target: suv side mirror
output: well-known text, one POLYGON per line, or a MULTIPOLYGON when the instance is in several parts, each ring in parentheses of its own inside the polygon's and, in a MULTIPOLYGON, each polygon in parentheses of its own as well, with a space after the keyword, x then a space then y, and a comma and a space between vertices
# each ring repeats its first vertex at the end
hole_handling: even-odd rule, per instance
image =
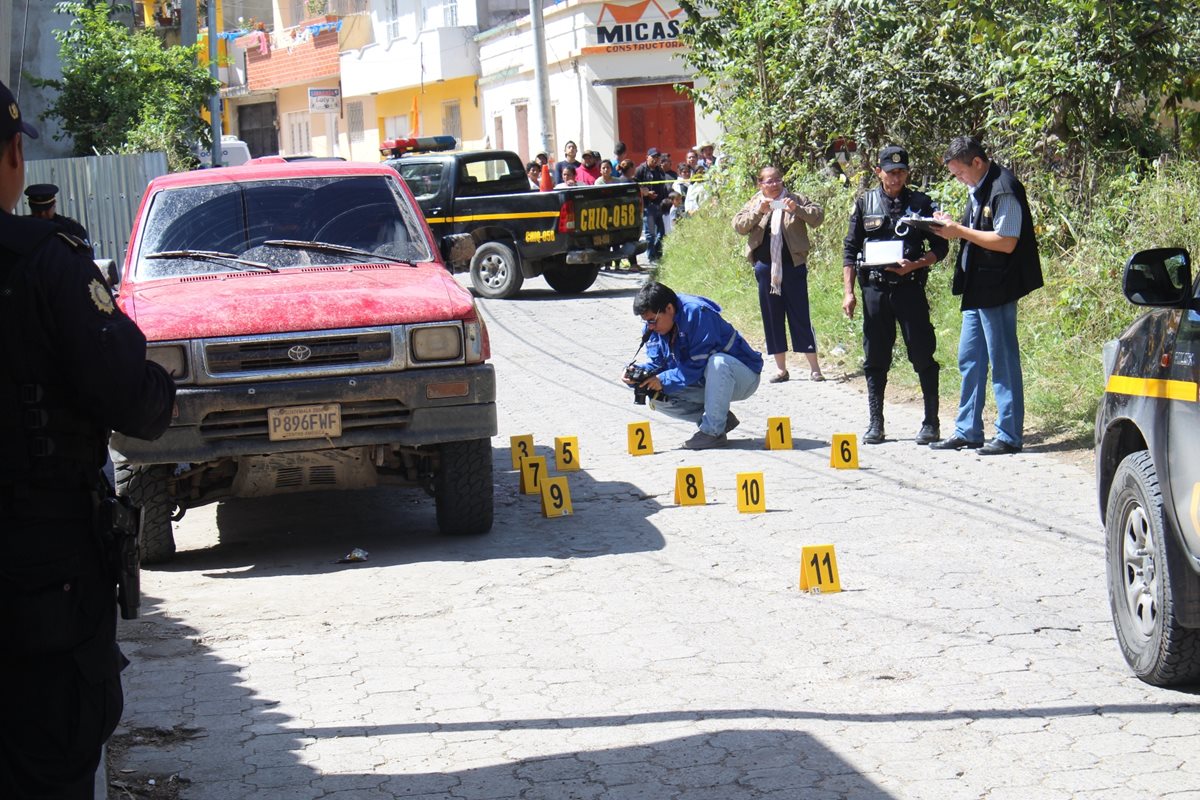
POLYGON ((1129 301, 1140 306, 1174 307, 1188 305, 1191 287, 1190 257, 1187 250, 1182 248, 1157 248, 1137 252, 1131 256, 1126 265, 1123 278, 1123 292, 1129 301))
POLYGON ((465 264, 471 261, 476 251, 476 244, 471 234, 448 234, 443 236, 441 244, 443 259, 449 265, 465 264))

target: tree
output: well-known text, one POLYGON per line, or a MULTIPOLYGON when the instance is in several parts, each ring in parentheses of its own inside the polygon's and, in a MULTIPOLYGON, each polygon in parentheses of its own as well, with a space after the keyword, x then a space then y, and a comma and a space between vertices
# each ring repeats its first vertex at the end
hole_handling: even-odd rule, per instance
POLYGON ((36 80, 37 85, 53 88, 59 92, 43 116, 59 118, 64 132, 59 138, 72 137, 75 155, 111 152, 141 152, 165 149, 172 169, 185 169, 195 165, 194 145, 211 146, 211 130, 199 113, 211 95, 219 89, 219 83, 196 63, 196 47, 165 47, 155 35, 144 31, 133 32, 114 16, 122 7, 95 0, 91 2, 60 2, 54 11, 75 17, 67 29, 54 34, 59 42, 63 77, 55 80, 36 80))
POLYGON ((911 0, 905 3, 871 0, 679 0, 688 17, 680 35, 691 47, 685 58, 708 83, 692 92, 701 107, 715 113, 749 161, 821 161, 828 143, 841 136, 855 140, 866 158, 888 142, 903 142, 918 165, 927 169, 939 166, 942 149, 953 135, 978 132, 1012 159, 1061 166, 1136 152, 1154 157, 1166 146, 1162 121, 1174 119, 1179 130, 1178 147, 1195 146, 1186 136, 1200 130, 1193 101, 1200 97, 1200 6, 1192 0, 1031 0, 911 0))

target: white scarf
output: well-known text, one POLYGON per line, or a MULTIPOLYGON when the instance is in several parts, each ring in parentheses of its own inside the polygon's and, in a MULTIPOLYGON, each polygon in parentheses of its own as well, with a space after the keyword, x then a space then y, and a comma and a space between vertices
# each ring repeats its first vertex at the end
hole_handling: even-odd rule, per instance
MULTIPOLYGON (((769 223, 770 235, 771 279, 770 294, 782 295, 782 280, 783 274, 782 255, 785 244, 783 232, 783 217, 785 208, 772 209, 769 223)), ((785 200, 793 197, 785 187, 781 194, 774 200, 785 200)), ((768 199, 763 195, 764 201, 768 199)))

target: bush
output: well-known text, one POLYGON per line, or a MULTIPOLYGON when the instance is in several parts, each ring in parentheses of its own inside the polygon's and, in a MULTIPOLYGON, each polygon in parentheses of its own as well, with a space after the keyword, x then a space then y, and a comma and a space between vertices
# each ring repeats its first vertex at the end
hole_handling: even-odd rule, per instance
MULTIPOLYGON (((1120 333, 1140 311, 1122 296, 1120 278, 1125 261, 1134 250, 1178 245, 1200 255, 1200 232, 1193 222, 1200 219, 1200 165, 1188 160, 1141 172, 1129 167, 1094 178, 1095 193, 1080 198, 1052 175, 1024 176, 1038 235, 1046 286, 1021 301, 1019 322, 1026 390, 1027 430, 1082 436, 1090 429, 1102 391, 1101 345, 1120 333)), ((743 176, 716 176, 715 201, 679 224, 665 243, 661 279, 677 290, 709 296, 721 304, 730 320, 752 339, 762 341, 756 282, 743 254, 744 239, 733 231, 731 219, 755 189, 743 176)), ((810 305, 823 365, 853 375, 861 374, 861 307, 851 321, 842 314, 841 248, 855 194, 838 182, 811 171, 791 170, 787 184, 794 191, 821 203, 827 212, 824 224, 811 232, 813 244, 809 262, 810 305)), ((960 386, 956 356, 960 323, 959 298, 950 294, 954 247, 949 258, 934 267, 928 290, 942 371, 942 398, 956 402, 960 386)), ((950 179, 926 188, 952 214, 962 208, 966 196, 962 185, 950 179)), ((890 382, 915 388, 917 382, 898 340, 890 382)))

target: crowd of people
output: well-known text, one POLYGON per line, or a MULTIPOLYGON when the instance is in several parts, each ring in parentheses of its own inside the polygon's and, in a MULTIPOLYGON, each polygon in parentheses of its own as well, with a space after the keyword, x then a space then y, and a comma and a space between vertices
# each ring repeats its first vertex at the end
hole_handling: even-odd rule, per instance
MULTIPOLYGON (((969 188, 969 202, 958 220, 938 208, 929 196, 909 187, 908 152, 895 144, 882 149, 874 168, 879 184, 856 200, 843 243, 844 313, 852 319, 858 304, 855 286, 862 295, 864 370, 867 385, 868 425, 862 440, 869 445, 885 442, 884 395, 898 328, 922 390, 925 415, 913 441, 937 450, 971 449, 983 456, 1019 453, 1023 448, 1024 394, 1016 320, 1018 300, 1043 285, 1038 247, 1024 187, 1011 171, 990 159, 979 139, 963 135, 950 142, 942 161, 951 175, 969 188), (953 269, 952 293, 961 297, 962 324, 957 354, 963 384, 952 434, 942 438, 939 416, 939 366, 926 289, 930 267, 947 256, 951 240, 960 242, 953 269), (989 370, 997 412, 993 438, 984 442, 983 414, 989 370)), ((757 389, 764 361, 720 315, 720 306, 706 298, 680 294, 651 281, 635 297, 634 313, 643 319, 648 361, 637 365, 633 380, 626 371, 621 380, 649 392, 653 406, 663 413, 697 422, 697 431, 683 446, 689 449, 721 448, 738 422, 728 404, 750 397, 757 389)), ((810 246, 809 228, 822 225, 826 212, 815 202, 786 188, 780 168, 768 165, 759 171, 758 190, 733 218, 734 231, 747 237, 745 254, 757 281, 766 350, 778 368, 768 382, 786 382, 789 330, 791 350, 807 357, 812 381, 823 381, 809 309, 807 263, 810 246)), ((643 175, 656 176, 656 151, 650 150, 643 175)))
MULTIPOLYGON (((563 159, 551 164, 548 154, 541 152, 525 165, 531 191, 619 183, 637 183, 642 186, 643 210, 643 237, 646 242, 649 261, 653 265, 661 259, 663 239, 670 234, 677 223, 697 208, 701 191, 697 190, 706 173, 716 163, 715 146, 710 143, 702 143, 687 151, 682 161, 673 162, 670 152, 662 152, 656 147, 648 147, 645 162, 637 163, 625 157, 629 149, 623 141, 615 142, 612 159, 604 159, 597 150, 580 150, 576 142, 568 140, 563 147, 563 159), (548 181, 543 180, 544 171, 548 176, 548 181)), ((630 259, 630 268, 637 268, 636 259, 630 259)))

